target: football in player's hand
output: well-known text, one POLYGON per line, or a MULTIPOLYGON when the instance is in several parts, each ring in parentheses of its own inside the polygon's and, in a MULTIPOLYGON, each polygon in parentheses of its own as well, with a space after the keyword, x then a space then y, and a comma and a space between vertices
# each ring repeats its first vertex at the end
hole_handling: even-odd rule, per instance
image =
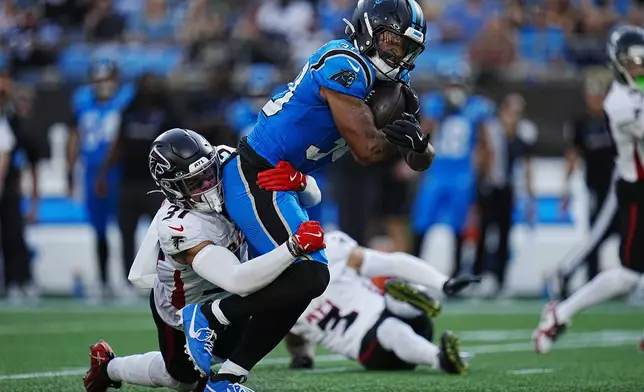
POLYGON ((364 101, 371 109, 374 116, 374 121, 377 129, 381 129, 397 120, 402 118, 402 115, 407 109, 406 95, 402 87, 402 83, 394 82, 390 82, 376 81, 372 91, 364 101))

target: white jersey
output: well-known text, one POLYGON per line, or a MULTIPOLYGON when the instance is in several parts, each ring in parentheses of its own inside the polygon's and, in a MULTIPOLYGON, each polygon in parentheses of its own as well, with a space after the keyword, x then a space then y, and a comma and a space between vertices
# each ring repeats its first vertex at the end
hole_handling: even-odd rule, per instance
POLYGON ((608 119, 611 133, 617 149, 618 156, 616 160, 616 167, 619 177, 628 182, 644 181, 644 108, 644 96, 641 91, 632 89, 627 86, 614 81, 604 101, 604 109, 608 119))
POLYGON ((361 343, 365 335, 374 325, 381 315, 385 308, 385 300, 379 290, 372 284, 370 279, 360 276, 357 271, 346 266, 352 250, 359 245, 352 238, 341 232, 325 233, 326 251, 330 272, 330 282, 324 293, 319 297, 313 300, 291 331, 307 340, 318 343, 332 352, 339 353, 353 359, 358 359, 361 343))
POLYGON ((166 200, 156 214, 158 238, 160 250, 156 268, 157 276, 154 287, 154 297, 157 310, 162 319, 170 326, 179 327, 179 318, 175 313, 187 304, 204 302, 211 299, 221 298, 230 294, 199 276, 190 266, 175 262, 173 256, 179 253, 192 248, 205 241, 210 241, 216 245, 228 248, 231 252, 235 253, 242 263, 247 261, 247 247, 242 234, 236 225, 219 213, 206 213, 184 210, 166 200))

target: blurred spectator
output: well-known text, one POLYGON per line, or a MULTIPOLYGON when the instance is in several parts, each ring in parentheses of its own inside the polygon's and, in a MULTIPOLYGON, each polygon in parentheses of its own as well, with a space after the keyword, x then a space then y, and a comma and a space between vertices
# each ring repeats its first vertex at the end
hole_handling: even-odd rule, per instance
POLYGON ((148 195, 149 191, 157 189, 149 174, 148 157, 151 144, 159 135, 167 130, 181 126, 175 111, 171 106, 164 82, 160 77, 150 74, 145 74, 140 77, 134 98, 123 113, 117 137, 102 168, 97 181, 97 194, 105 198, 111 191, 107 188, 116 184, 109 184, 108 177, 111 170, 118 166, 123 173, 118 188, 118 210, 117 215, 122 241, 122 252, 123 268, 126 282, 135 254, 135 231, 140 218, 145 215, 152 220, 164 198, 158 193, 148 195))
POLYGON ((51 65, 55 62, 60 47, 59 46, 62 34, 62 29, 57 25, 41 19, 38 9, 32 8, 21 14, 15 27, 9 30, 5 35, 11 58, 11 66, 14 70, 25 67, 35 67, 51 65))
POLYGON ((412 207, 411 222, 414 238, 414 252, 420 256, 426 234, 436 225, 442 223, 448 226, 454 239, 453 276, 460 272, 462 253, 465 238, 464 231, 468 223, 476 193, 475 182, 476 178, 473 157, 474 149, 484 121, 494 114, 494 104, 484 97, 472 94, 472 74, 468 64, 454 64, 450 62, 442 64, 439 69, 440 75, 444 84, 441 92, 429 92, 421 97, 422 129, 432 134, 432 143, 436 150, 436 156, 429 170, 424 172, 412 207))
MULTIPOLYGON (((400 156, 396 155, 383 162, 366 167, 356 162, 351 156, 343 157, 334 167, 330 169, 334 184, 335 196, 338 204, 339 228, 360 243, 367 244, 374 238, 384 232, 391 241, 392 251, 409 252, 411 247, 407 219, 409 215, 411 186, 408 171, 399 169, 400 156), (360 189, 360 196, 346 189, 360 189)), ((316 178, 324 173, 315 172, 316 178)))
POLYGON ((606 38, 611 27, 617 20, 617 14, 612 10, 610 2, 605 2, 602 6, 598 6, 588 5, 582 8, 581 16, 576 22, 572 31, 572 35, 568 37, 568 48, 570 60, 581 68, 594 65, 604 65, 608 60, 606 55, 605 46, 606 38))
POLYGON ((495 0, 464 0, 450 3, 444 11, 442 19, 442 33, 444 40, 449 41, 467 42, 476 37, 482 30, 489 19, 499 11, 498 5, 495 0))
POLYGON ((186 120, 186 126, 200 133, 213 145, 224 144, 232 146, 236 146, 237 138, 234 131, 228 123, 226 119, 230 104, 234 101, 231 84, 233 77, 233 67, 227 64, 219 68, 210 70, 208 88, 195 95, 190 101, 188 110, 189 114, 186 120))
POLYGON ((134 89, 130 84, 121 84, 118 69, 114 62, 101 60, 93 64, 90 71, 91 85, 82 86, 74 93, 72 105, 73 117, 70 124, 67 150, 68 156, 68 192, 71 197, 75 192, 75 181, 74 171, 78 156, 81 155, 84 172, 84 200, 89 222, 94 232, 96 241, 96 252, 99 265, 100 293, 103 297, 112 297, 114 293, 109 283, 107 272, 108 253, 107 228, 108 222, 115 215, 118 195, 117 185, 120 177, 119 171, 114 168, 107 174, 102 172, 103 165, 108 155, 110 147, 118 133, 123 111, 132 100, 134 89), (98 186, 97 181, 106 177, 109 184, 98 186))
POLYGON ((232 29, 230 38, 235 40, 236 45, 228 49, 229 55, 238 62, 245 63, 270 63, 283 66, 290 65, 290 46, 282 39, 275 39, 270 35, 264 34, 261 29, 256 16, 257 12, 253 7, 248 7, 240 15, 232 29))
POLYGON ((0 5, 0 35, 4 36, 3 35, 10 30, 15 27, 17 22, 19 18, 19 12, 18 8, 13 0, 4 0, 0 5))
POLYGON ((45 18, 54 22, 66 28, 72 28, 83 25, 82 24, 84 16, 89 7, 88 1, 68 0, 39 0, 43 8, 43 14, 45 18))
POLYGON ((209 0, 192 0, 189 4, 186 17, 183 25, 180 31, 180 40, 185 43, 198 43, 202 42, 206 43, 216 37, 222 38, 226 30, 226 23, 225 16, 219 12, 215 12, 214 8, 209 0))
POLYGON ((493 16, 487 23, 481 34, 470 44, 470 60, 474 62, 483 70, 505 68, 514 62, 515 58, 515 34, 511 29, 507 20, 499 16, 493 16))
POLYGON ((283 36, 289 40, 296 39, 300 34, 304 34, 308 32, 313 22, 315 14, 314 9, 310 2, 302 0, 263 0, 257 12, 256 17, 259 28, 266 33, 283 36))
MULTIPOLYGON (((615 149, 610 131, 607 126, 604 115, 603 101, 612 80, 612 75, 610 71, 603 68, 587 72, 585 84, 585 90, 586 112, 567 123, 564 130, 566 139, 570 142, 566 154, 566 180, 565 189, 569 190, 571 186, 570 180, 580 156, 584 161, 585 165, 585 181, 590 197, 589 210, 590 226, 594 224, 609 194, 612 182, 613 174, 615 149)), ((599 273, 598 249, 607 237, 619 230, 615 216, 602 238, 586 258, 588 282, 599 273)), ((573 269, 562 277, 561 295, 564 299, 568 296, 568 283, 576 269, 573 269)), ((562 196, 561 207, 562 213, 567 210, 571 193, 567 192, 562 196)))
POLYGON ((561 65, 564 63, 564 59, 565 37, 562 28, 550 23, 548 19, 548 15, 542 6, 536 4, 532 6, 531 17, 528 24, 522 27, 519 32, 519 40, 518 42, 519 50, 523 63, 530 69, 541 71, 545 70, 549 67, 561 65))
POLYGON ((226 110, 226 119, 228 124, 237 134, 239 138, 247 135, 252 129, 256 123, 261 109, 267 102, 273 91, 279 76, 278 70, 272 64, 254 64, 246 67, 238 67, 234 77, 235 83, 234 89, 241 96, 232 102, 226 110))
POLYGON ((38 179, 36 165, 39 158, 39 153, 34 139, 27 134, 21 126, 22 120, 14 102, 14 92, 11 77, 7 70, 2 70, 0 74, 0 128, 4 128, 4 133, 11 132, 15 141, 11 152, 9 165, 2 186, 3 190, 0 196, 0 231, 4 264, 4 284, 11 301, 21 301, 25 296, 34 298, 38 293, 32 281, 30 255, 24 237, 25 223, 21 207, 22 190, 20 185, 23 166, 26 160, 31 166, 32 191, 31 200, 31 222, 37 214, 38 196, 38 179))
POLYGON ((113 9, 112 0, 94 0, 91 8, 87 14, 84 21, 84 32, 86 40, 92 42, 117 41, 122 39, 125 29, 125 20, 123 16, 119 14, 113 9))
POLYGON ((492 273, 496 281, 496 293, 501 292, 504 287, 509 253, 509 236, 512 223, 512 215, 514 204, 514 175, 515 163, 522 161, 524 167, 526 190, 528 195, 527 216, 528 222, 535 222, 533 202, 531 156, 538 134, 536 126, 533 122, 524 118, 525 99, 519 94, 507 94, 499 108, 498 117, 487 121, 484 125, 485 137, 480 139, 486 142, 479 145, 478 156, 480 179, 478 186, 479 237, 473 274, 480 275, 485 270, 492 273), (495 225, 498 232, 498 242, 491 254, 492 258, 490 266, 484 267, 484 257, 486 253, 488 229, 495 225))
POLYGON ((343 20, 343 17, 350 21, 355 5, 355 0, 319 0, 317 6, 317 10, 320 28, 324 30, 335 38, 343 37, 344 35, 346 24, 343 20))
POLYGON ((128 30, 128 35, 130 39, 138 40, 148 42, 169 42, 175 40, 175 20, 172 12, 169 8, 166 0, 146 0, 143 12, 135 14, 133 18, 129 21, 128 30))

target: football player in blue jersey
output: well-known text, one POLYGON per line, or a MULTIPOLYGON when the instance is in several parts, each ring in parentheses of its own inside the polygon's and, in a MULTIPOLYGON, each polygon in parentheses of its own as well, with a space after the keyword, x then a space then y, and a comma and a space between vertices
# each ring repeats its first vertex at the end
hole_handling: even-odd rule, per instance
POLYGON ((73 118, 70 125, 67 153, 68 161, 68 183, 70 196, 74 191, 74 167, 80 154, 84 175, 84 200, 89 220, 95 233, 101 283, 103 295, 112 295, 107 276, 108 247, 106 231, 109 218, 115 213, 117 194, 118 168, 111 170, 107 177, 109 190, 108 195, 99 195, 95 189, 96 182, 99 178, 102 165, 118 132, 122 113, 133 98, 134 88, 129 84, 120 85, 118 78, 118 70, 116 64, 110 61, 101 60, 94 63, 90 69, 91 84, 80 87, 74 94, 72 104, 73 118))
POLYGON ((495 110, 494 104, 486 98, 476 95, 470 95, 469 88, 471 73, 468 65, 456 66, 450 63, 449 67, 439 68, 439 75, 444 79, 446 84, 441 92, 431 92, 423 96, 421 109, 424 127, 431 132, 437 155, 431 169, 424 174, 412 210, 412 227, 415 239, 415 254, 419 255, 426 232, 436 223, 443 223, 449 226, 455 237, 454 276, 459 273, 463 239, 463 232, 470 209, 475 199, 476 191, 475 184, 476 178, 473 154, 479 140, 483 137, 481 131, 483 122, 492 116, 495 110))
MULTIPOLYGON (((223 192, 226 211, 244 233, 254 255, 267 253, 286 240, 309 217, 293 192, 273 192, 262 189, 257 183, 258 173, 273 168, 282 161, 290 164, 278 167, 280 175, 288 175, 295 179, 334 162, 348 151, 362 164, 380 162, 398 149, 411 168, 420 171, 431 166, 434 151, 417 120, 418 99, 408 86, 403 89, 407 95, 408 113, 383 129, 376 128, 371 110, 364 102, 377 79, 396 82, 407 81, 416 59, 424 49, 426 26, 422 10, 415 0, 360 0, 347 27, 348 39, 330 41, 312 55, 287 90, 275 96, 265 104, 252 131, 240 142, 236 154, 225 162, 223 168, 223 192)), ((316 251, 291 266, 269 286, 247 297, 232 296, 212 304, 186 306, 182 311, 188 350, 197 367, 206 375, 210 375, 211 343, 190 332, 205 329, 213 331, 212 338, 234 320, 252 315, 243 340, 235 352, 212 379, 207 391, 225 391, 233 384, 245 378, 251 368, 280 342, 312 299, 323 293, 330 279, 324 251, 316 251)))

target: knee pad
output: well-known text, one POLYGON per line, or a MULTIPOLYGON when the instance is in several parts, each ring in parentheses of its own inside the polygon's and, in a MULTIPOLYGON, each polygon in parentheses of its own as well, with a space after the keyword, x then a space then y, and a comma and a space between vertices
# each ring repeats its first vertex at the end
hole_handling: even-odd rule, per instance
POLYGON ((317 262, 311 261, 304 261, 297 264, 301 270, 299 275, 303 279, 298 283, 302 285, 301 295, 303 300, 305 299, 309 301, 318 297, 323 294, 330 281, 330 277, 328 267, 327 265, 317 262))

